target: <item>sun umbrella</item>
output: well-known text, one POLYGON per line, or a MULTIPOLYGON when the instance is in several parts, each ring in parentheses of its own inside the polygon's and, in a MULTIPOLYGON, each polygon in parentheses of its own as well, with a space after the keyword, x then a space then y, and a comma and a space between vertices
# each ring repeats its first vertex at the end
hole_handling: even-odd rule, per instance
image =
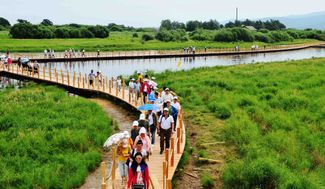
POLYGON ((155 106, 157 105, 151 104, 145 104, 143 105, 138 107, 138 110, 142 110, 146 111, 151 110, 155 111, 159 110, 159 107, 155 106))

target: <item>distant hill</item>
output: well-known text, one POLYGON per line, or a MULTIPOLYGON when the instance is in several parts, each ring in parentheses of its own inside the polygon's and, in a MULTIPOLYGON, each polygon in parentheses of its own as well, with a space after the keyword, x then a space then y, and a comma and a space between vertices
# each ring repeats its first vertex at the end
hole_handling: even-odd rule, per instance
POLYGON ((284 17, 280 17, 268 18, 260 19, 263 20, 274 19, 278 20, 283 23, 289 28, 304 29, 309 28, 325 30, 325 11, 321 11, 323 12, 308 13, 310 14, 300 15, 296 15, 284 17))

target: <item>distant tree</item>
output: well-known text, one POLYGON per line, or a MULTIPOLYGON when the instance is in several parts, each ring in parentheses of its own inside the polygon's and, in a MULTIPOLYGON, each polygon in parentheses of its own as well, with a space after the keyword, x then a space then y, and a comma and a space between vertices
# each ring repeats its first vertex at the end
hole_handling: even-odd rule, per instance
POLYGON ((105 38, 109 36, 109 29, 108 31, 107 27, 102 26, 98 25, 94 26, 92 26, 88 27, 88 30, 93 33, 96 38, 105 38))
POLYGON ((33 25, 28 22, 20 22, 12 26, 9 33, 14 38, 37 38, 38 31, 38 27, 33 25))
POLYGON ((69 31, 70 30, 64 27, 58 27, 60 28, 56 28, 55 32, 56 38, 69 38, 70 36, 69 31))
POLYGON ((53 22, 48 19, 43 19, 43 21, 39 24, 46 26, 53 26, 53 22))
POLYGON ((215 30, 220 28, 220 24, 215 20, 211 20, 207 22, 203 22, 202 25, 203 29, 211 30, 215 30))
POLYGON ((172 24, 170 20, 168 18, 167 20, 163 20, 161 21, 160 30, 164 29, 169 30, 173 29, 172 28, 172 24))
POLYGON ((92 32, 87 29, 87 28, 84 27, 80 29, 82 39, 83 38, 94 38, 95 36, 92 32))
POLYGON ((22 19, 17 19, 17 22, 20 23, 31 23, 26 20, 22 19))
POLYGON ((2 17, 0 17, 0 26, 6 27, 10 27, 11 26, 9 21, 6 19, 2 17))
POLYGON ((71 27, 78 28, 82 27, 81 26, 80 24, 72 23, 68 25, 71 27))
POLYGON ((147 34, 143 34, 142 37, 142 41, 147 41, 152 40, 155 38, 151 35, 147 34))
POLYGON ((202 22, 198 21, 194 20, 196 21, 188 21, 186 24, 186 30, 189 31, 193 31, 197 29, 202 28, 202 22))

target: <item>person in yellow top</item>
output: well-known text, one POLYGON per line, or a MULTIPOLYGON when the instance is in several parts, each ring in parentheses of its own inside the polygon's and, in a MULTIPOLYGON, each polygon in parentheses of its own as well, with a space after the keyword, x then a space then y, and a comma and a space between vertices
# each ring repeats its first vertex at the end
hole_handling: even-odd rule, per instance
POLYGON ((118 168, 120 172, 120 174, 122 178, 122 184, 123 186, 125 182, 126 184, 129 169, 126 163, 130 155, 131 151, 131 147, 128 139, 123 139, 120 143, 117 148, 118 162, 118 168))
POLYGON ((143 81, 143 77, 140 71, 137 72, 138 76, 137 81, 141 83, 142 85, 143 81))

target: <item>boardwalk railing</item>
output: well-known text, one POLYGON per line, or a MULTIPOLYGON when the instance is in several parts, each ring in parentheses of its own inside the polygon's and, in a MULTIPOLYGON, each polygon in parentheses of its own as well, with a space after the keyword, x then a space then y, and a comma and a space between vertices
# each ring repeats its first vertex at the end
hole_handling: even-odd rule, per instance
MULTIPOLYGON (((142 98, 137 98, 135 94, 130 93, 123 79, 121 87, 120 85, 119 87, 117 81, 112 78, 103 77, 102 83, 96 79, 92 85, 88 80, 87 75, 72 73, 62 70, 58 70, 44 67, 40 67, 37 69, 32 68, 30 69, 21 67, 16 64, 11 64, 7 65, 0 63, 0 72, 8 73, 17 76, 42 82, 59 85, 75 89, 94 91, 92 92, 107 94, 128 104, 132 107, 137 108, 138 106, 143 104, 142 98)), ((164 157, 156 152, 159 151, 159 145, 156 145, 154 149, 154 153, 152 154, 149 163, 151 188, 156 189, 171 189, 171 183, 174 173, 183 153, 185 145, 185 128, 183 120, 184 116, 184 113, 181 108, 176 126, 176 136, 171 137, 171 145, 170 149, 165 150, 164 157), (158 162, 154 162, 156 158, 158 162)), ((113 147, 112 152, 112 168, 109 176, 106 175, 106 164, 104 161, 101 165, 102 179, 101 187, 106 189, 107 187, 116 188, 116 157, 115 150, 113 147), (112 183, 111 186, 106 182, 109 177, 112 183)))
MULTIPOLYGON (((120 58, 127 57, 145 57, 165 55, 171 55, 169 56, 178 55, 176 56, 184 55, 188 55, 194 52, 184 52, 184 49, 175 50, 165 49, 167 50, 133 51, 122 51, 104 52, 100 52, 99 56, 96 52, 86 52, 84 56, 80 53, 76 53, 66 56, 65 52, 57 52, 53 58, 48 58, 50 57, 44 55, 44 53, 12 53, 11 56, 13 60, 17 60, 20 57, 26 56, 33 60, 36 59, 36 60, 59 59, 90 58, 111 58, 122 57, 120 58)), ((195 54, 203 54, 201 55, 207 54, 224 53, 247 52, 259 52, 276 50, 295 49, 316 46, 324 45, 324 42, 312 42, 303 44, 281 45, 271 45, 259 46, 258 48, 254 47, 255 48, 249 47, 240 47, 238 50, 235 43, 233 47, 225 48, 209 48, 203 49, 205 48, 196 49, 195 54)), ((253 47, 256 44, 252 43, 253 47)))

